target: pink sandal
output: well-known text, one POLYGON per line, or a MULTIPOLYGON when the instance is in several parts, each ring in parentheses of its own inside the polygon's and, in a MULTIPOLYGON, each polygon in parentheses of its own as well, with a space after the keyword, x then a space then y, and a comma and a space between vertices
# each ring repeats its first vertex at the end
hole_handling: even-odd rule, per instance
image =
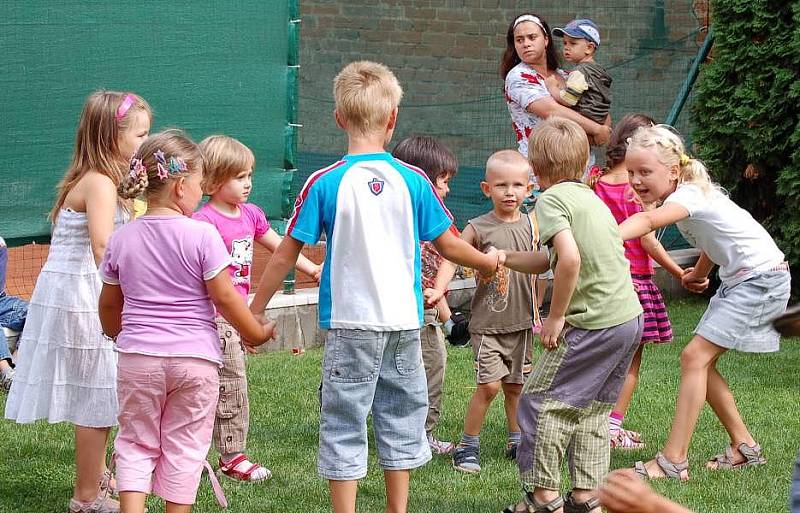
POLYGON ((247 456, 243 453, 226 463, 220 457, 219 462, 219 469, 217 473, 220 477, 225 477, 233 480, 245 482, 262 482, 270 479, 272 475, 270 470, 256 463, 252 463, 250 467, 244 471, 236 470, 237 465, 247 460, 247 456), (251 476, 257 470, 263 468, 266 472, 266 476, 257 480, 251 476))

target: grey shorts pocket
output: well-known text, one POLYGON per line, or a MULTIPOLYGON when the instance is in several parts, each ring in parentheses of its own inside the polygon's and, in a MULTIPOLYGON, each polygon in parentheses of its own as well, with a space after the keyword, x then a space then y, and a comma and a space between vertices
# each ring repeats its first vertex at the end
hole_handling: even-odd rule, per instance
POLYGON ((379 332, 374 332, 362 330, 337 330, 334 336, 329 338, 329 343, 333 342, 331 361, 330 370, 330 380, 334 382, 354 383, 361 382, 368 382, 376 379, 379 370, 382 353, 382 339, 379 332))

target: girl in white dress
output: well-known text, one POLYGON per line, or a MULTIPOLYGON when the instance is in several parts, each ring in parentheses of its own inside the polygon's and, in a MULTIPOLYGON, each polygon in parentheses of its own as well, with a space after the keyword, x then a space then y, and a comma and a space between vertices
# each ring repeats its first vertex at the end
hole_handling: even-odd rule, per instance
POLYGON ((114 490, 114 482, 105 465, 106 444, 110 428, 117 424, 116 359, 113 342, 102 334, 98 314, 98 297, 102 285, 97 269, 112 231, 129 217, 128 206, 117 202, 117 187, 128 169, 129 158, 148 135, 151 122, 150 105, 133 93, 99 91, 91 94, 86 101, 80 118, 72 160, 58 188, 58 195, 51 214, 54 226, 48 258, 40 273, 31 299, 26 325, 20 339, 17 372, 6 403, 5 418, 27 424, 43 418, 51 423, 70 422, 75 425, 76 482, 69 508, 70 513, 106 513, 119 511, 119 503, 110 497, 114 490))

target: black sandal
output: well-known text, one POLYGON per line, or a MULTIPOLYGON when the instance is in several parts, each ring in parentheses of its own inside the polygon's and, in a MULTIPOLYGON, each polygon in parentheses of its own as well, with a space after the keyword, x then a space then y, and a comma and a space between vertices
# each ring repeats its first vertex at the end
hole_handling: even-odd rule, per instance
POLYGON ((552 513, 565 505, 564 500, 560 496, 545 504, 539 504, 534 498, 532 492, 527 492, 523 498, 525 506, 525 510, 523 512, 519 512, 516 508, 518 504, 512 504, 505 508, 501 513, 552 513))
POLYGON ((588 513, 600 507, 600 502, 595 496, 586 501, 581 503, 575 501, 572 496, 572 492, 569 492, 564 501, 564 513, 588 513))

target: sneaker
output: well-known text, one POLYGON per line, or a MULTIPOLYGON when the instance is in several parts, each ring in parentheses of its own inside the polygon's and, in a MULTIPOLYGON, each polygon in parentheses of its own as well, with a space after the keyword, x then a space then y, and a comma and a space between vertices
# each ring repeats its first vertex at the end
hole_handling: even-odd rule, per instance
POLYGON ((74 498, 70 500, 69 507, 69 513, 120 513, 120 505, 118 501, 113 499, 105 492, 101 492, 94 501, 87 503, 77 501, 74 498))
POLYGON ((451 442, 443 441, 437 439, 431 435, 428 435, 428 441, 432 455, 444 455, 451 454, 455 448, 455 444, 451 442))
POLYGON ((623 429, 610 433, 610 445, 611 449, 641 449, 645 447, 644 443, 636 440, 629 435, 629 431, 623 429))
POLYGON ((467 473, 476 474, 481 471, 479 454, 480 450, 478 446, 468 446, 459 444, 455 448, 453 454, 453 467, 457 470, 467 473))
POLYGON ((507 459, 514 460, 516 459, 519 442, 515 441, 508 441, 505 448, 505 455, 507 459))
POLYGON ((0 388, 7 392, 10 390, 11 386, 15 373, 15 369, 8 369, 6 372, 0 373, 0 388))
POLYGON ((469 345, 470 341, 470 335, 468 329, 468 320, 463 313, 456 311, 451 314, 451 319, 454 323, 452 327, 451 332, 446 338, 451 345, 458 347, 463 347, 469 345))

